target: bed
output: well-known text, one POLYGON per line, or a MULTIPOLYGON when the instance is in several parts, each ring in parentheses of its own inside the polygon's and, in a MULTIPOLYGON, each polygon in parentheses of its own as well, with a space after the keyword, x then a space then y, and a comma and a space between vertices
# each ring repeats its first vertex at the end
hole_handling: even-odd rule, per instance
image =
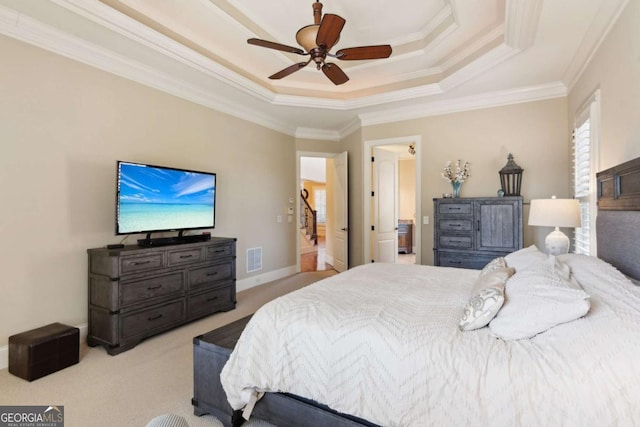
POLYGON ((597 221, 599 258, 568 254, 553 259, 530 247, 506 257, 502 265, 482 271, 427 266, 370 264, 355 268, 279 298, 258 311, 249 322, 220 374, 220 383, 235 414, 234 424, 242 423, 241 411, 281 426, 430 425, 588 425, 598 424, 633 425, 640 417, 640 290, 636 285, 640 275, 640 158, 598 173, 599 211, 597 221), (463 320, 482 280, 501 277, 506 300, 483 326, 485 312, 471 321, 477 327, 462 332, 463 320), (560 288, 537 283, 541 278, 564 283, 560 288))

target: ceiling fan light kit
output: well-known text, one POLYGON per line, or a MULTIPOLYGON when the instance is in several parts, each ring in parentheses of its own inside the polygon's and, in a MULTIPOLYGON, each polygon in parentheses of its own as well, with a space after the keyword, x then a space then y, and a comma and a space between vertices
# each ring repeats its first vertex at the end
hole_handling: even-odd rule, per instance
POLYGON ((388 58, 393 53, 390 45, 365 46, 341 49, 334 54, 329 53, 331 49, 339 40, 340 34, 346 22, 342 17, 334 14, 326 14, 322 17, 322 3, 317 1, 313 4, 314 24, 303 27, 296 33, 296 41, 305 50, 269 41, 253 38, 246 40, 250 44, 259 46, 310 57, 309 61, 294 64, 270 76, 269 79, 281 79, 303 68, 312 61, 316 64, 316 68, 322 71, 336 86, 347 82, 349 78, 337 64, 326 61, 327 56, 341 60, 362 60, 388 58))

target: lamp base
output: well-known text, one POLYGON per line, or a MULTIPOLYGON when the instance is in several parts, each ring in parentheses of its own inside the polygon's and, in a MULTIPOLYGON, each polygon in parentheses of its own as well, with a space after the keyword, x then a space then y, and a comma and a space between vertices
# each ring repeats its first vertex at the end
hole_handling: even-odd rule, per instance
POLYGON ((545 244, 547 252, 552 255, 559 255, 568 253, 570 245, 570 240, 565 234, 560 231, 558 227, 555 227, 555 230, 548 234, 545 239, 545 244))

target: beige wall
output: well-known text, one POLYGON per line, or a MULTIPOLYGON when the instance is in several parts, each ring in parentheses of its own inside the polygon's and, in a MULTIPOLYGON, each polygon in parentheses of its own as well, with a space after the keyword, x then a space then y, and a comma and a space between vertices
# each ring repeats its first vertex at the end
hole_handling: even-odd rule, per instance
POLYGON ((415 215, 416 213, 415 194, 416 190, 415 165, 415 159, 401 159, 398 163, 398 211, 399 219, 410 219, 416 221, 415 215))
POLYGON ((612 28, 579 79, 570 92, 568 112, 569 116, 569 124, 573 125, 575 114, 587 98, 599 87, 601 94, 601 124, 598 163, 599 171, 640 156, 640 24, 640 1, 630 1, 616 23, 612 28))
MULTIPOLYGON (((0 159, 0 180, 5 201, 0 212, 2 278, 2 294, 0 300, 0 347, 6 344, 9 335, 56 321, 77 325, 87 321, 87 249, 121 241, 122 237, 114 235, 115 163, 119 159, 216 172, 218 176, 217 225, 212 235, 237 237, 237 278, 246 278, 246 248, 262 246, 263 252, 263 273, 295 267, 296 223, 276 222, 277 215, 285 216, 289 198, 297 196, 294 138, 203 107, 7 38, 0 36, 0 88, 0 138, 3 150, 0 159)), ((126 243, 134 243, 137 236, 132 236, 126 243)))
MULTIPOLYGON (((433 218, 433 198, 451 191, 450 184, 441 179, 440 174, 447 160, 454 161, 459 158, 471 162, 471 177, 463 184, 461 197, 476 197, 495 196, 500 186, 498 171, 506 164, 508 153, 513 153, 516 161, 524 170, 522 192, 526 203, 532 198, 548 197, 554 194, 563 197, 569 194, 567 177, 570 172, 568 149, 569 140, 565 97, 549 100, 450 114, 362 128, 362 141, 401 137, 409 135, 422 135, 422 147, 420 157, 422 178, 421 185, 422 214, 433 218)), ((433 264, 433 221, 428 225, 417 225, 422 227, 421 248, 422 264, 433 264)), ((544 234, 527 226, 528 207, 526 205, 524 219, 524 245, 544 243, 544 234)), ((362 221, 350 225, 351 229, 363 229, 362 221)), ((362 173, 356 178, 362 181, 362 173)))

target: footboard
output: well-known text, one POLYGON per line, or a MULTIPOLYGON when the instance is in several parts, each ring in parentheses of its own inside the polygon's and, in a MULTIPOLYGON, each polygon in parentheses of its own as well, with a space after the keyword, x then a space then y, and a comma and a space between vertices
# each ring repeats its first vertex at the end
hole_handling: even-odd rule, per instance
POLYGON ((209 414, 216 416, 227 427, 231 426, 234 412, 228 402, 220 381, 220 372, 227 361, 239 337, 251 316, 249 316, 225 326, 194 338, 193 343, 194 381, 194 395, 192 402, 194 409, 194 414, 199 416, 209 414))
MULTIPOLYGON (((252 316, 249 316, 197 337, 193 338, 194 384, 194 396, 192 400, 195 415, 199 416, 209 414, 217 417, 225 427, 240 426, 243 422, 240 411, 233 411, 227 400, 220 381, 220 374, 242 332, 252 316)), ((323 405, 294 395, 283 393, 267 393, 255 406, 252 416, 280 426, 313 427, 360 427, 364 426, 377 427, 373 424, 355 417, 339 413, 323 405)))

